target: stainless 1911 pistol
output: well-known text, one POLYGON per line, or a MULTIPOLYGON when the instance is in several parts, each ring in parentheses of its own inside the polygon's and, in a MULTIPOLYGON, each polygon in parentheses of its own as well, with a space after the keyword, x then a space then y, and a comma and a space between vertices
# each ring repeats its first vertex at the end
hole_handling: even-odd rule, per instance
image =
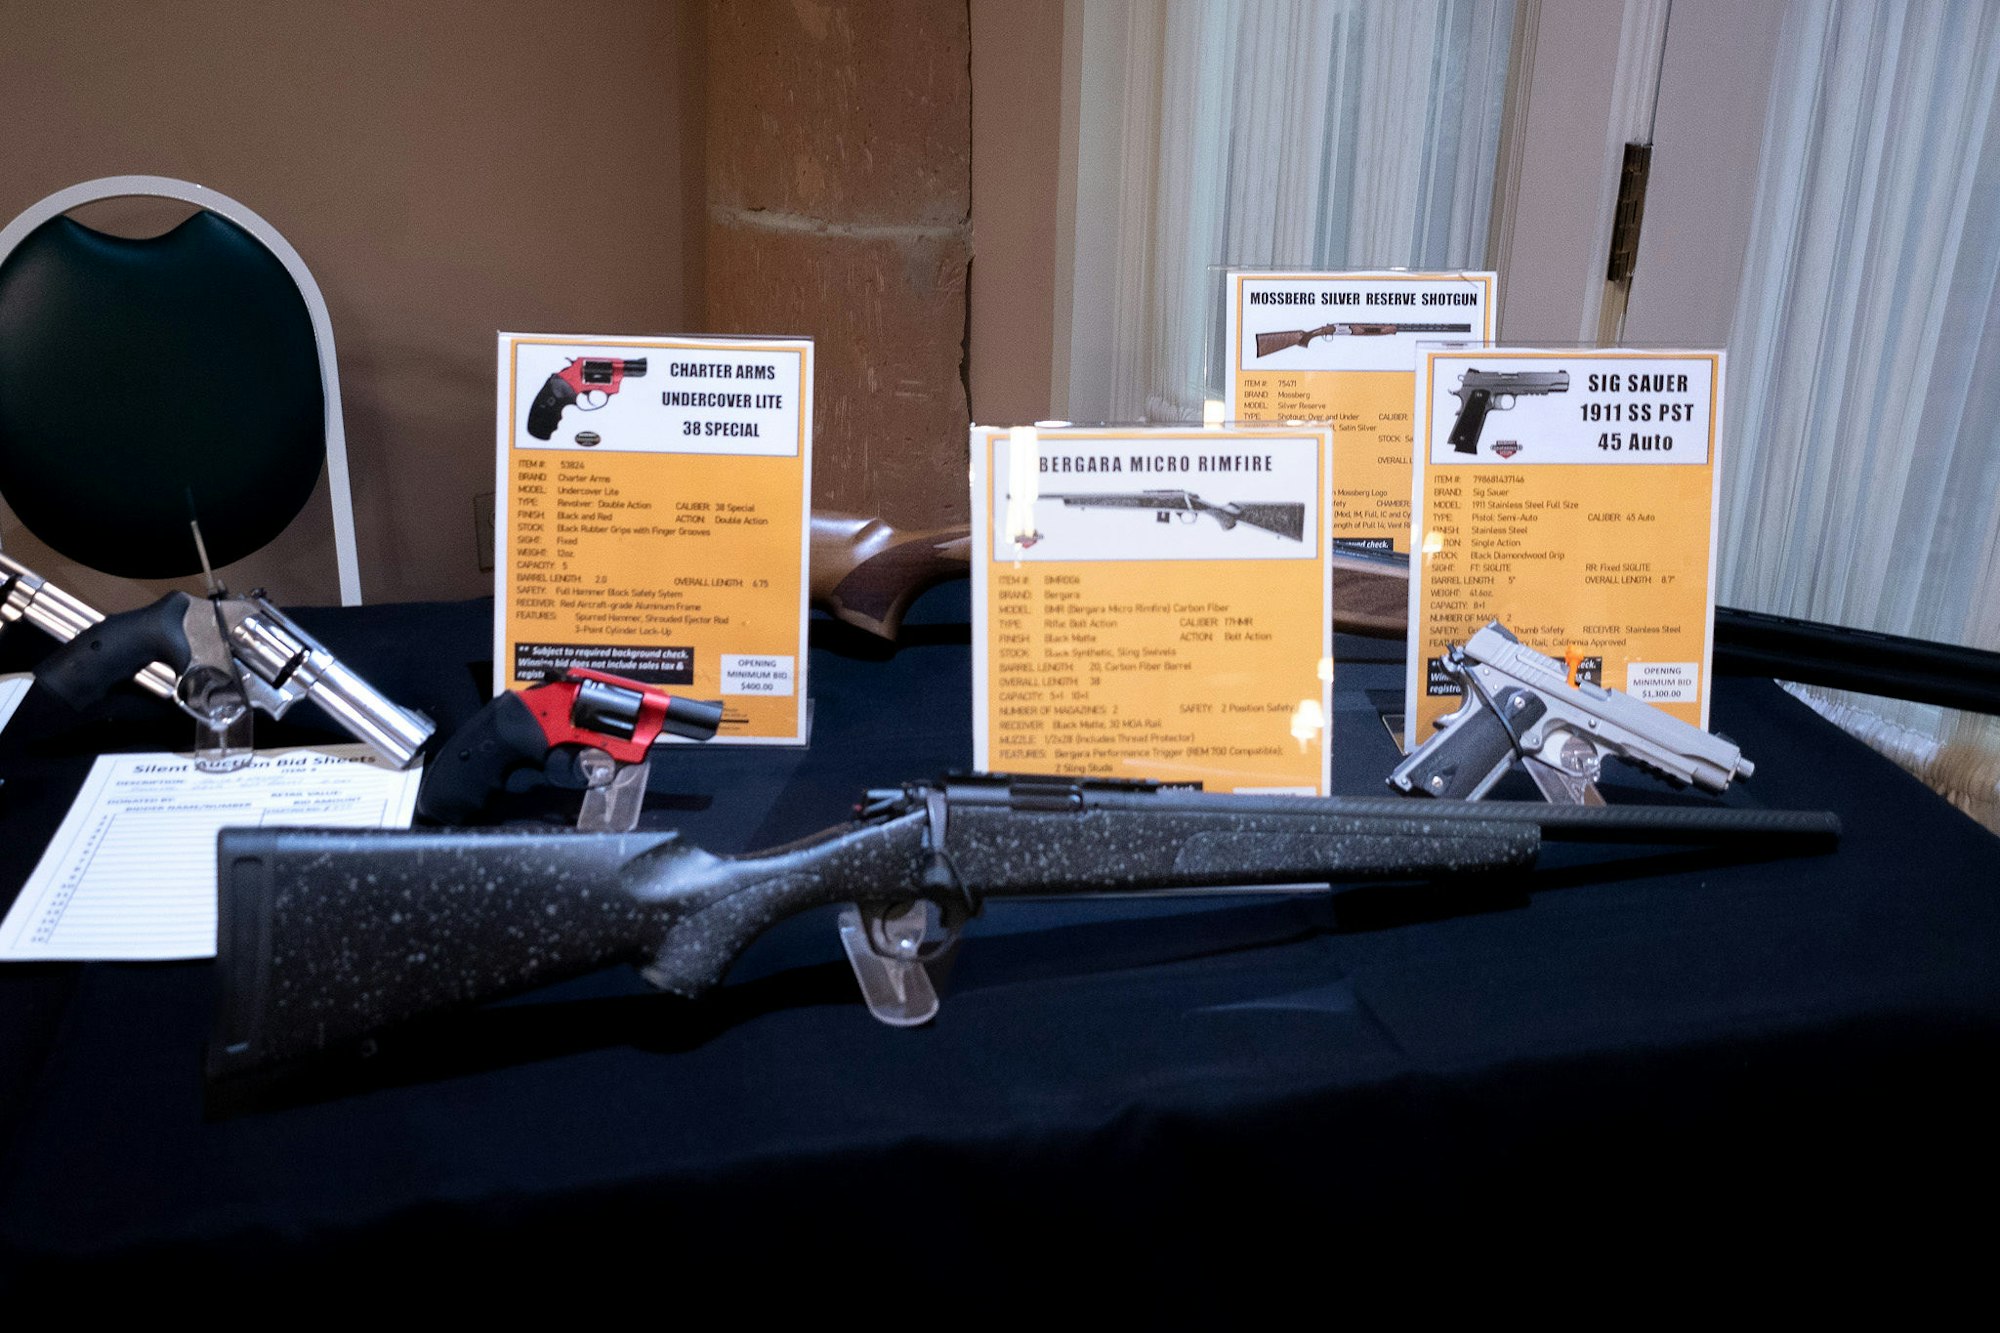
POLYGON ((1735 777, 1750 778, 1755 768, 1736 745, 1621 692, 1588 682, 1571 686, 1563 663, 1530 650, 1495 620, 1447 653, 1440 666, 1464 689, 1461 708, 1438 721, 1438 733, 1410 753, 1388 778, 1389 785, 1407 794, 1474 801, 1491 789, 1518 758, 1547 800, 1562 804, 1604 804, 1595 784, 1607 754, 1677 783, 1721 793, 1735 777))

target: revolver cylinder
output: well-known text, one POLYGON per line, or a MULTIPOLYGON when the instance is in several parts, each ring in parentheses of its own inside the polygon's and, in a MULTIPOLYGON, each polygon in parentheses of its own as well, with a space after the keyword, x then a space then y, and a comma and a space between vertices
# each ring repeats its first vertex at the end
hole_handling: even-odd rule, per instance
POLYGON ((255 591, 248 599, 254 612, 235 620, 230 629, 230 646, 241 664, 271 691, 266 710, 278 717, 300 698, 310 697, 340 726, 371 747, 396 769, 409 768, 436 727, 422 714, 394 704, 255 591))

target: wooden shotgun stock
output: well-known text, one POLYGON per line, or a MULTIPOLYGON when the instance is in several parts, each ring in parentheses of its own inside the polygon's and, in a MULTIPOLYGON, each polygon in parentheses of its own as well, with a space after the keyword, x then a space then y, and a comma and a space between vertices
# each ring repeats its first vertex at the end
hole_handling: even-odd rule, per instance
MULTIPOLYGON (((2000 715, 2000 653, 1718 606, 1714 617, 1714 668, 1717 674, 1763 676, 2000 715)), ((966 526, 901 532, 881 520, 817 511, 811 519, 811 593, 814 601, 838 620, 893 641, 905 612, 919 594, 943 580, 969 574, 970 534, 966 526)), ((1403 638, 1407 626, 1408 570, 1407 557, 1353 555, 1333 552, 1333 620, 1336 631, 1373 637, 1403 638)))
POLYGON ((969 575, 969 529, 965 526, 904 532, 879 519, 816 510, 810 517, 810 599, 838 620, 888 640, 896 639, 904 614, 920 594, 943 580, 969 575))
MULTIPOLYGON (((895 639, 905 613, 916 597, 941 581, 969 575, 970 530, 963 526, 904 532, 879 519, 816 510, 811 517, 811 600, 836 619, 886 639, 895 639)), ((1334 619, 1337 630, 1376 637, 1403 637, 1407 614, 1408 578, 1395 564, 1334 553, 1334 619)))

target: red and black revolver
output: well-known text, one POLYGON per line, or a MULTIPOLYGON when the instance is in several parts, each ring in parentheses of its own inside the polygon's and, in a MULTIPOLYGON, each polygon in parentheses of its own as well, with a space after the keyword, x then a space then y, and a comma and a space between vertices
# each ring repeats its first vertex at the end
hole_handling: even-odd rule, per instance
POLYGON ((618 393, 625 379, 644 377, 647 372, 647 358, 586 357, 571 359, 563 369, 550 375, 531 404, 527 422, 528 434, 546 442, 553 437, 564 411, 573 405, 581 411, 592 411, 605 406, 610 396, 618 393))
POLYGON ((629 832, 636 827, 647 783, 651 747, 662 735, 704 741, 714 736, 722 720, 722 704, 678 697, 649 684, 594 670, 572 669, 521 692, 504 691, 458 730, 429 765, 417 800, 417 813, 431 821, 449 824, 481 823, 501 793, 541 782, 585 791, 577 828, 588 831, 629 832))

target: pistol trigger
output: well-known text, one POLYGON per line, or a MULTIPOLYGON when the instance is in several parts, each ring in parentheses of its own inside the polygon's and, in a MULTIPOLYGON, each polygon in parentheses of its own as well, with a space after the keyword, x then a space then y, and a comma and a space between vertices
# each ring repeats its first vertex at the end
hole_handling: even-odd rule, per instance
POLYGON ((579 748, 574 759, 576 769, 587 790, 608 786, 616 777, 617 763, 606 751, 595 747, 585 746, 579 748))

